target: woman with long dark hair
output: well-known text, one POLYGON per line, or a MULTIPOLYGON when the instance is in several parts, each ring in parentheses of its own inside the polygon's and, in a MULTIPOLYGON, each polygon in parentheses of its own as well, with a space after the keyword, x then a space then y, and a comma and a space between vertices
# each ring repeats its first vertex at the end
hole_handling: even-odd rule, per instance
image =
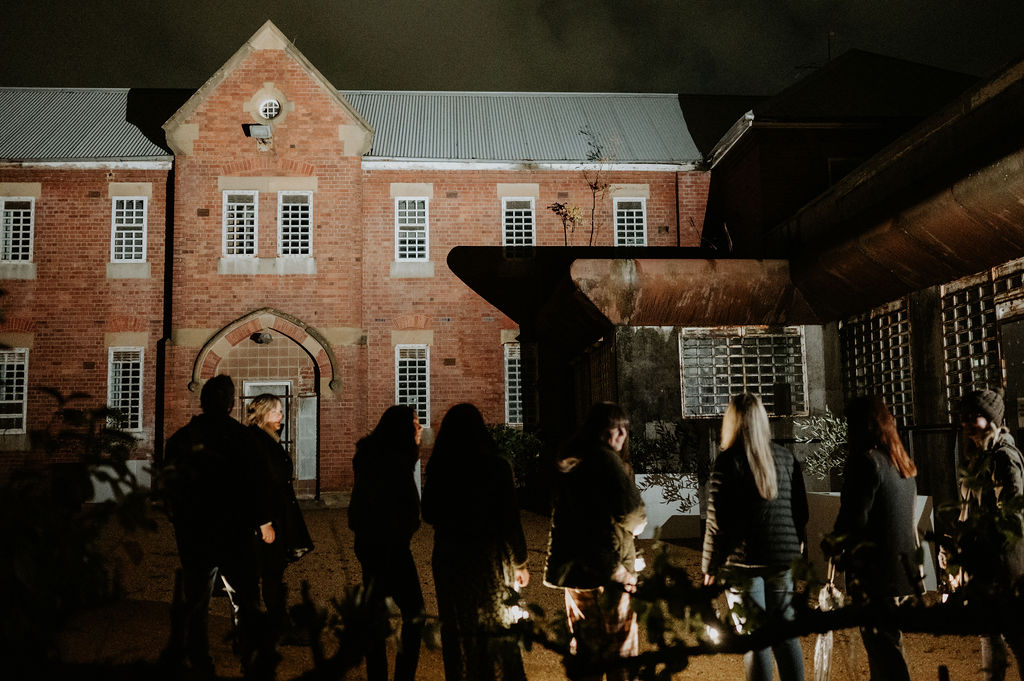
POLYGON ((432 562, 441 628, 443 662, 446 681, 488 681, 494 679, 526 681, 519 642, 508 631, 514 616, 507 602, 515 590, 528 584, 526 544, 515 496, 514 480, 510 464, 500 456, 479 411, 469 403, 455 405, 445 414, 427 467, 423 498, 423 518, 435 528, 432 562))
MULTIPOLYGON (((794 615, 791 562, 803 553, 808 510, 804 482, 798 462, 792 453, 771 441, 768 417, 760 398, 746 392, 732 398, 723 420, 720 447, 711 475, 702 563, 705 585, 720 579, 728 585, 727 598, 731 603, 746 602, 749 622, 752 604, 767 617, 791 619, 794 615)), ((747 681, 771 681, 773 654, 782 681, 803 680, 803 658, 799 640, 791 637, 766 648, 746 652, 744 658, 747 681)))
MULTIPOLYGON (((354 484, 349 507, 349 526, 355 534, 355 551, 362 568, 363 582, 368 598, 382 607, 386 598, 391 597, 401 613, 402 623, 394 675, 395 681, 413 681, 418 664, 424 613, 424 602, 419 577, 410 548, 411 539, 420 524, 419 492, 413 474, 418 458, 422 427, 414 410, 405 405, 395 405, 385 411, 373 431, 358 442, 353 460, 354 484)), ((367 681, 386 681, 388 674, 386 639, 373 642, 366 654, 367 681)))
MULTIPOLYGON (((838 549, 843 551, 847 577, 847 589, 853 597, 878 606, 886 605, 915 593, 922 575, 916 556, 918 544, 914 523, 917 469, 901 443, 894 419, 880 396, 862 396, 851 401, 846 409, 849 452, 845 468, 840 508, 834 531, 838 549)), ((880 617, 860 627, 872 680, 910 680, 901 645, 901 633, 886 617, 880 617)))

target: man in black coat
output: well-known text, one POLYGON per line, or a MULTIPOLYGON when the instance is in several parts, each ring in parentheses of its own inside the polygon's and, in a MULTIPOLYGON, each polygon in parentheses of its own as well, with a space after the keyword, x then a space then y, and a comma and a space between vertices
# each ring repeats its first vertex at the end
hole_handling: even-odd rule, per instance
POLYGON ((166 659, 181 660, 186 656, 195 672, 213 676, 213 663, 208 649, 208 605, 219 573, 231 601, 238 638, 238 650, 246 676, 258 675, 269 667, 272 651, 262 650, 265 639, 261 631, 259 603, 257 537, 270 544, 276 536, 260 493, 268 487, 264 467, 248 460, 254 448, 250 431, 229 416, 234 404, 234 383, 228 375, 217 375, 206 382, 201 393, 202 414, 196 416, 167 441, 165 461, 165 488, 182 566, 181 577, 184 594, 183 612, 176 613, 166 659))

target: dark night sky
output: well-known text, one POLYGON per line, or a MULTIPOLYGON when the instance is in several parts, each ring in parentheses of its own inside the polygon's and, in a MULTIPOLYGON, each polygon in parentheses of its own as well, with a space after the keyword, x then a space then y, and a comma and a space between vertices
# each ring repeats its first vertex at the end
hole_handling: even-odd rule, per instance
POLYGON ((7 0, 3 14, 0 86, 168 87, 197 89, 269 17, 338 89, 637 91, 725 94, 773 94, 828 58, 830 31, 833 57, 853 47, 985 77, 1024 53, 1024 0, 487 0, 178 0, 174 2, 134 0, 7 0))

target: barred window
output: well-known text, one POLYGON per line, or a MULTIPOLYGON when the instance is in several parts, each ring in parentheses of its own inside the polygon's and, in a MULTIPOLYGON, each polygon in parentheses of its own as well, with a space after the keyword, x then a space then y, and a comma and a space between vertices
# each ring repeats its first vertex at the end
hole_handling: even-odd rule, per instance
POLYGON ((615 246, 646 246, 646 228, 645 199, 618 199, 614 199, 615 216, 615 246))
POLYGON ((503 198, 503 218, 504 222, 503 239, 503 245, 511 247, 526 247, 535 245, 535 237, 534 198, 503 198))
POLYGON ((427 428, 430 422, 429 377, 429 348, 425 345, 397 345, 395 349, 396 355, 396 403, 410 406, 415 410, 422 425, 427 428))
POLYGON ((718 417, 725 413, 731 396, 743 392, 752 392, 760 396, 768 413, 772 415, 798 415, 807 413, 806 397, 805 356, 802 327, 767 328, 751 327, 732 328, 699 328, 683 329, 680 335, 680 358, 684 417, 718 417))
POLYGON ((521 349, 519 343, 506 343, 504 347, 505 371, 505 419, 507 424, 518 425, 523 424, 522 364, 521 359, 521 349))
POLYGON ((120 197, 113 199, 112 212, 112 247, 111 258, 112 262, 141 262, 146 260, 147 215, 147 199, 143 197, 120 197))
POLYGON ((2 202, 2 231, 0 231, 0 262, 32 262, 33 246, 34 198, 4 198, 2 202))
POLYGON ((396 202, 396 260, 428 260, 428 198, 398 198, 396 202))
POLYGON ((308 256, 312 254, 311 241, 311 214, 312 192, 279 192, 278 197, 278 231, 280 255, 285 256, 308 256))
POLYGON ((914 424, 909 312, 907 300, 903 299, 839 324, 845 397, 849 399, 865 395, 879 395, 885 400, 898 424, 905 427, 914 424))
POLYGON ((108 407, 116 412, 111 421, 122 430, 137 431, 142 429, 142 390, 143 368, 143 348, 115 348, 109 348, 108 375, 108 407))
POLYGON ((23 347, 0 351, 0 432, 13 433, 26 433, 27 394, 28 350, 23 347))
POLYGON ((223 194, 223 238, 224 256, 229 257, 236 257, 255 256, 257 252, 258 191, 230 191, 223 194))
POLYGON ((947 407, 950 414, 954 413, 960 398, 973 390, 990 388, 1003 384, 997 335, 996 299, 1022 288, 1021 260, 1002 268, 959 280, 942 288, 943 339, 947 398, 947 407))

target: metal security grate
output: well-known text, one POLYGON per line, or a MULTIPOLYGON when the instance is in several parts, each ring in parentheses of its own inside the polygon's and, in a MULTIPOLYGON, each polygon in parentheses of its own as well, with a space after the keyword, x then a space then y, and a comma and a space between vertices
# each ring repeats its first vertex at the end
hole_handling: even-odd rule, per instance
POLYGON ((141 262, 146 260, 146 198, 116 198, 113 203, 113 217, 112 262, 141 262))
POLYGON ((519 343, 508 343, 504 345, 505 365, 506 418, 506 424, 523 425, 522 375, 521 350, 519 343))
POLYGON ((533 199, 503 199, 504 229, 503 246, 535 246, 534 231, 534 204, 533 199))
POLYGON ((224 194, 224 256, 256 256, 257 196, 256 192, 238 193, 232 193, 224 194))
POLYGON ((33 201, 29 199, 8 199, 2 201, 2 230, 0 230, 0 261, 5 262, 15 261, 22 262, 32 261, 33 223, 33 201))
POLYGON ((882 397, 899 425, 906 427, 914 424, 909 312, 907 300, 903 299, 840 324, 844 392, 847 399, 864 395, 878 395, 882 397))
POLYGON ((410 406, 415 410, 422 425, 427 428, 430 422, 429 403, 429 351, 427 346, 406 346, 398 345, 396 349, 396 403, 410 406))
POLYGON ((311 193, 279 193, 279 236, 280 252, 282 256, 311 256, 311 193))
POLYGON ((109 365, 108 406, 117 412, 114 422, 121 428, 132 432, 142 429, 142 382, 143 374, 142 349, 111 348, 109 365))
POLYGON ((398 199, 396 205, 396 260, 428 260, 427 238, 428 216, 426 199, 398 199))
POLYGON ((621 200, 617 199, 615 203, 615 242, 617 246, 646 246, 645 211, 644 201, 636 199, 621 200))
POLYGON ((724 414, 733 395, 746 391, 760 395, 769 414, 778 415, 806 414, 805 355, 802 328, 789 327, 779 330, 742 327, 725 329, 684 329, 680 336, 683 412, 685 417, 716 417, 724 414))
POLYGON ((0 351, 0 432, 25 432, 28 359, 28 349, 13 349, 0 351))

